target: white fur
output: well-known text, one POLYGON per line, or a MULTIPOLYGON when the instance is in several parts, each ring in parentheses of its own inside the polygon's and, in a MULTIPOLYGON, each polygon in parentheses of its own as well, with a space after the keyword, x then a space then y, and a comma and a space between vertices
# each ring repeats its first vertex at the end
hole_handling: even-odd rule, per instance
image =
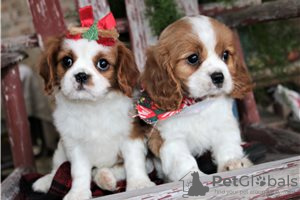
MULTIPOLYGON (((62 80, 61 85, 61 90, 56 92, 55 96, 56 100, 56 108, 53 114, 55 125, 60 134, 61 138, 53 159, 53 169, 51 173, 36 181, 33 186, 34 191, 48 192, 53 177, 58 167, 65 161, 71 161, 72 188, 64 198, 64 200, 91 199, 90 183, 92 175, 91 171, 93 166, 100 170, 113 167, 119 162, 118 157, 119 155, 123 156, 125 164, 126 176, 130 183, 127 187, 127 190, 144 187, 150 185, 154 185, 148 177, 145 167, 145 163, 146 149, 144 141, 137 139, 131 139, 130 135, 132 128, 132 118, 129 114, 133 107, 133 103, 131 99, 119 91, 113 91, 109 90, 110 85, 108 80, 99 73, 97 73, 91 59, 100 51, 108 51, 110 47, 105 47, 96 43, 95 41, 89 41, 82 39, 77 41, 69 40, 65 40, 62 48, 71 49, 75 52, 77 59, 71 68, 67 71, 62 80), (85 90, 77 90, 78 83, 75 80, 74 75, 80 72, 84 72, 92 76, 93 86, 89 86, 85 85, 85 90)), ((103 188, 113 190, 116 183, 111 179, 112 175, 101 176, 110 181, 107 188, 103 188)), ((121 174, 116 178, 125 178, 124 173, 124 169, 120 169, 117 174, 121 174)), ((101 186, 103 182, 99 178, 97 183, 101 186)), ((108 170, 103 170, 98 173, 102 174, 108 170)))
MULTIPOLYGON (((235 166, 243 167, 236 162, 241 163, 244 156, 241 146, 241 140, 239 126, 237 121, 232 112, 233 100, 228 96, 233 88, 233 82, 227 66, 215 52, 216 39, 214 30, 208 18, 203 16, 198 17, 186 17, 185 20, 192 24, 193 32, 198 35, 199 39, 204 45, 208 53, 207 57, 203 62, 197 71, 192 74, 188 79, 187 84, 191 97, 198 98, 206 96, 216 96, 212 99, 207 98, 204 102, 200 102, 194 107, 202 108, 201 104, 205 104, 205 109, 195 112, 188 112, 173 116, 157 123, 157 127, 164 141, 163 145, 160 150, 160 156, 162 163, 162 170, 169 180, 174 181, 181 179, 186 174, 191 171, 199 171, 196 161, 194 157, 202 154, 206 151, 211 150, 216 163, 220 169, 224 169, 224 167, 228 162, 235 163, 235 166), (216 87, 212 82, 210 75, 215 72, 222 72, 224 76, 224 82, 222 88, 216 87)), ((246 161, 244 167, 249 166, 246 161)))

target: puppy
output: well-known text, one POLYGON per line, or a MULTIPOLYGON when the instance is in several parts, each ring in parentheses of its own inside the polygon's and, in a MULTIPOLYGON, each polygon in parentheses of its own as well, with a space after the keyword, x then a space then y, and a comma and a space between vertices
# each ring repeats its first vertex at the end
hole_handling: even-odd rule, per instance
POLYGON ((149 148, 160 158, 163 174, 171 181, 179 180, 190 171, 199 171, 194 155, 199 156, 206 151, 211 150, 219 171, 230 170, 250 166, 251 162, 245 157, 241 144, 241 137, 238 123, 232 112, 233 98, 241 98, 252 89, 251 79, 238 55, 233 33, 229 28, 215 20, 204 16, 185 17, 168 26, 161 34, 157 44, 148 50, 145 68, 141 80, 144 91, 137 105, 137 109, 141 119, 153 125, 153 130, 149 134, 149 148))
POLYGON ((143 139, 137 137, 133 125, 133 119, 131 115, 133 104, 132 99, 133 91, 140 73, 134 61, 134 57, 130 50, 126 48, 124 44, 117 40, 105 40, 99 41, 80 38, 68 37, 55 38, 49 41, 40 63, 40 74, 44 80, 46 93, 55 95, 56 106, 53 116, 55 125, 61 136, 58 146, 53 158, 53 168, 52 172, 36 181, 33 185, 34 191, 48 192, 52 179, 57 169, 63 162, 67 161, 71 162, 72 187, 63 200, 81 200, 91 198, 90 184, 92 168, 96 167, 99 171, 94 175, 97 183, 105 189, 116 190, 116 178, 120 172, 123 179, 126 169, 127 190, 145 187, 154 185, 148 177, 145 167, 145 156, 147 149, 143 139), (115 167, 114 173, 105 169, 115 167))

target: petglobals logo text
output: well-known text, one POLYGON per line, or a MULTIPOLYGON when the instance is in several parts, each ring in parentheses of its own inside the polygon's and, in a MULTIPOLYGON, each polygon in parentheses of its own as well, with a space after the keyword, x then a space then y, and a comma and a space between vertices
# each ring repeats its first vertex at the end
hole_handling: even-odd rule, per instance
POLYGON ((277 177, 275 178, 269 175, 265 176, 259 175, 253 175, 249 176, 245 175, 242 176, 222 177, 218 175, 212 175, 212 181, 202 183, 199 176, 199 172, 190 172, 181 179, 180 180, 183 184, 183 193, 182 197, 187 198, 201 196, 207 196, 207 193, 216 193, 221 194, 226 193, 230 194, 232 192, 239 192, 239 190, 232 190, 232 187, 240 187, 240 194, 246 194, 247 192, 254 193, 254 194, 264 192, 266 188, 273 187, 282 187, 286 186, 291 187, 299 187, 300 182, 298 177, 287 175, 286 177, 277 177), (224 186, 230 190, 219 190, 218 186, 224 186), (253 187, 257 189, 253 191, 249 191, 249 188, 253 188, 253 187), (246 188, 245 192, 242 188, 246 188))
POLYGON ((223 178, 220 176, 213 176, 212 186, 216 186, 220 184, 228 187, 233 186, 246 186, 244 187, 251 186, 288 186, 286 185, 293 186, 297 186, 299 181, 298 178, 290 178, 289 174, 286 178, 272 178, 269 174, 267 177, 263 176, 246 176, 246 175, 238 178, 234 176, 232 177, 227 178, 223 178))

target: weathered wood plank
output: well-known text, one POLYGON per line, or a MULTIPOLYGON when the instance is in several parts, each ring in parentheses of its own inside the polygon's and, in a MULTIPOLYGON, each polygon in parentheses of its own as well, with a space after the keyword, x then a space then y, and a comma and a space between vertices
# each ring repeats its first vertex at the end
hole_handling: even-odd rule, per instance
POLYGON ((145 57, 147 47, 154 44, 158 38, 153 35, 153 34, 150 28, 150 27, 149 23, 144 14, 146 8, 145 4, 143 0, 127 0, 125 1, 127 17, 129 23, 130 33, 131 47, 134 53, 136 62, 138 67, 140 71, 143 69, 145 62, 145 57))
POLYGON ((21 61, 28 57, 28 56, 25 52, 21 51, 16 51, 14 52, 1 52, 1 68, 8 67, 12 65, 16 64, 21 61))
MULTIPOLYGON (((237 101, 240 118, 240 122, 242 125, 242 126, 259 123, 260 121, 260 117, 257 108, 256 103, 253 92, 249 92, 244 98, 245 99, 239 100, 237 101)), ((246 63, 245 62, 243 53, 239 37, 237 31, 234 31, 234 36, 236 41, 236 45, 237 51, 241 60, 242 60, 244 66, 246 67, 246 63)))
POLYGON ((49 1, 43 0, 28 0, 28 4, 32 15, 34 25, 39 41, 40 46, 43 47, 42 39, 44 42, 48 37, 53 36, 55 36, 63 34, 66 30, 65 22, 64 21, 64 17, 61 9, 59 0, 53 0, 49 1))
POLYGON ((22 87, 19 74, 19 70, 18 65, 7 67, 1 69, 1 86, 3 98, 3 104, 5 109, 7 128, 8 126, 9 139, 12 151, 13 157, 14 166, 17 167, 25 166, 34 167, 33 151, 32 149, 31 136, 29 130, 29 125, 25 108, 25 104, 24 99, 22 92, 22 87))
POLYGON ((23 167, 21 168, 16 168, 1 184, 1 199, 4 200, 14 200, 15 198, 18 194, 20 190, 19 186, 19 182, 22 175, 35 171, 33 170, 35 169, 23 167))
POLYGON ((38 46, 38 40, 36 35, 34 34, 30 35, 26 35, 10 38, 3 38, 1 42, 1 53, 6 52, 10 52, 23 50, 27 48, 39 47, 38 46))
MULTIPOLYGON (((286 159, 262 164, 251 167, 233 171, 214 174, 200 177, 200 179, 204 186, 209 186, 209 191, 204 197, 197 197, 197 199, 247 199, 265 199, 269 198, 286 199, 299 196, 300 194, 299 172, 300 162, 300 156, 286 159), (238 181, 235 187, 231 182, 230 186, 225 186, 224 183, 214 184, 213 181, 215 176, 220 176, 223 178, 221 179, 228 178, 232 181, 235 177, 238 181), (272 182, 268 180, 272 178, 278 181, 281 180, 287 182, 288 177, 290 181, 288 185, 280 186, 277 184, 271 187, 272 182), (259 182, 265 178, 266 184, 261 186, 259 182), (291 184, 291 179, 296 180, 297 184, 291 184), (242 186, 241 183, 247 186, 242 186), (250 185, 247 185, 248 181, 250 185)), ((107 200, 112 199, 116 200, 127 199, 183 199, 183 195, 187 193, 183 191, 183 182, 174 182, 161 185, 155 187, 111 195, 99 198, 95 198, 95 200, 107 200)))
POLYGON ((260 22, 264 22, 278 20, 295 18, 300 16, 300 0, 278 0, 276 1, 272 1, 263 3, 260 5, 253 6, 236 12, 225 13, 217 16, 218 19, 222 21, 229 26, 234 27, 255 24, 260 22))
POLYGON ((257 5, 261 4, 261 0, 235 0, 235 1, 228 3, 221 2, 207 3, 203 4, 199 4, 199 10, 201 14, 213 17, 219 14, 231 12, 235 12, 239 10, 243 9, 250 6, 257 5))

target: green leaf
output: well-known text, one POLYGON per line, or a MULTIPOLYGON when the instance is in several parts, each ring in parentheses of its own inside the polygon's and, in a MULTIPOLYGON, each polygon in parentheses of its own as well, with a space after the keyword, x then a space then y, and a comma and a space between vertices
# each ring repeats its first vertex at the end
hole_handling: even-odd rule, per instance
POLYGON ((83 33, 82 37, 89 40, 89 41, 92 40, 98 40, 98 29, 96 23, 95 23, 84 33, 83 33))

